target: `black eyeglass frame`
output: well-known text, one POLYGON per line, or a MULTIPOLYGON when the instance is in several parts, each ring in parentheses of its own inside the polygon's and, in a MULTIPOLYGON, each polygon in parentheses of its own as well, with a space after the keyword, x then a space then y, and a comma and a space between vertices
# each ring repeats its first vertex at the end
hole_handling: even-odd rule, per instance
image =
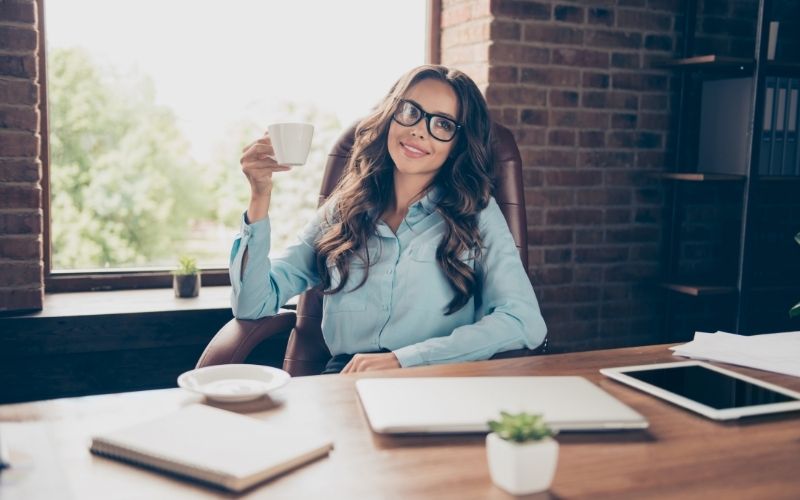
POLYGON ((455 139, 462 125, 453 119, 444 115, 426 112, 419 104, 413 101, 405 99, 399 99, 398 104, 392 115, 392 119, 400 125, 406 127, 411 127, 416 125, 421 120, 426 119, 426 128, 431 137, 441 142, 450 142, 455 139), (455 130, 451 138, 446 140, 441 139, 434 134, 431 129, 431 119, 435 117, 446 120, 453 123, 455 126, 455 130), (409 104, 415 108, 420 112, 419 118, 411 124, 406 124, 399 121, 396 117, 401 108, 401 105, 409 104))

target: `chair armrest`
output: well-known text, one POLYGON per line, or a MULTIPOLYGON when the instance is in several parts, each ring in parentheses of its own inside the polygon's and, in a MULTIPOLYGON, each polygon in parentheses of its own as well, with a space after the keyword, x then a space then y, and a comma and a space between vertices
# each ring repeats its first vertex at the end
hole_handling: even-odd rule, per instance
POLYGON ((196 368, 215 365, 242 363, 258 344, 271 337, 283 333, 289 333, 295 325, 296 319, 296 313, 287 311, 275 315, 254 320, 246 320, 232 319, 219 330, 207 346, 198 361, 196 368))

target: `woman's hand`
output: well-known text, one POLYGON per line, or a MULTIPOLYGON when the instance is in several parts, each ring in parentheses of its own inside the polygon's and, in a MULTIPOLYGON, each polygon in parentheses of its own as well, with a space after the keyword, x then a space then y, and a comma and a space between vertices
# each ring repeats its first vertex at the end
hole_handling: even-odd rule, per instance
POLYGON ((290 167, 279 165, 274 158, 274 151, 268 133, 265 133, 262 137, 245 147, 240 162, 244 174, 250 183, 251 191, 251 201, 248 210, 248 218, 251 223, 267 217, 272 186, 272 173, 290 170, 290 167))
POLYGON ((356 354, 344 368, 341 374, 367 371, 382 370, 400 368, 402 367, 394 353, 390 352, 386 353, 356 354))

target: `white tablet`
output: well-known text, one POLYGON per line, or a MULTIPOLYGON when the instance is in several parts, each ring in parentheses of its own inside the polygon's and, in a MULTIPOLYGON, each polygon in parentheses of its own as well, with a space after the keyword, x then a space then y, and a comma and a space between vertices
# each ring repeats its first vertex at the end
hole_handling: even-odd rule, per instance
POLYGON ((612 379, 629 385, 715 420, 728 420, 748 416, 800 410, 800 394, 735 372, 697 361, 684 361, 665 363, 600 369, 602 374, 612 379))

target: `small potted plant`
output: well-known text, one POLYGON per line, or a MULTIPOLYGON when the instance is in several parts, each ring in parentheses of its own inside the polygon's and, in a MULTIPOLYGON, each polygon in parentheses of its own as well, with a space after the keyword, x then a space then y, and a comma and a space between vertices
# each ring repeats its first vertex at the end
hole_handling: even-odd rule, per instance
POLYGON ((197 264, 196 259, 188 256, 181 256, 179 259, 179 266, 173 273, 173 288, 175 297, 184 298, 197 297, 201 286, 201 276, 197 264))
POLYGON ((545 491, 550 487, 554 476, 558 457, 558 442, 551 437, 555 434, 547 425, 541 415, 525 413, 511 414, 502 411, 500 421, 493 420, 488 423, 492 432, 488 434, 486 440, 488 464, 491 478, 495 485, 513 495, 522 495, 545 491))

